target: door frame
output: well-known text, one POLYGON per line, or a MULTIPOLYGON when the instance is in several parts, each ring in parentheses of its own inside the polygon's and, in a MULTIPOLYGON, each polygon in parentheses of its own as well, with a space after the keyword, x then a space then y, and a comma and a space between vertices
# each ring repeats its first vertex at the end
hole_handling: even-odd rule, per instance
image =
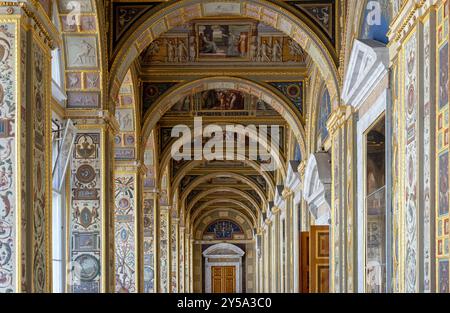
POLYGON ((203 252, 203 256, 205 259, 205 293, 212 293, 212 270, 211 270, 213 266, 226 266, 235 267, 236 273, 236 285, 235 287, 236 293, 242 293, 243 272, 242 265, 242 259, 245 253, 242 249, 232 244, 225 243, 221 243, 212 246, 208 248, 203 252), (232 261, 224 262, 211 262, 210 259, 226 259, 232 261), (227 255, 222 254, 223 251, 227 251, 227 255))
POLYGON ((236 276, 235 283, 235 287, 236 293, 241 293, 242 291, 242 284, 240 283, 241 279, 241 272, 240 267, 241 269, 242 263, 240 259, 239 262, 210 262, 206 261, 205 270, 205 292, 208 293, 212 293, 212 267, 234 267, 235 269, 236 276))
MULTIPOLYGON (((366 173, 365 148, 366 133, 378 119, 387 114, 386 108, 390 100, 388 89, 385 89, 371 107, 357 123, 357 210, 356 214, 357 246, 357 287, 356 291, 359 293, 365 293, 366 289, 366 205, 365 201, 366 193, 366 181, 365 177, 366 173)), ((390 229, 391 223, 391 218, 389 212, 391 211, 390 202, 386 201, 386 287, 388 291, 391 280, 391 269, 388 267, 391 256, 391 249, 390 240, 392 233, 390 229)), ((389 197, 388 192, 391 186, 388 186, 388 181, 386 181, 386 197, 389 197)), ((390 128, 386 126, 386 131, 390 128)), ((390 175, 386 175, 387 180, 390 175)), ((386 123, 388 117, 386 115, 386 123)))

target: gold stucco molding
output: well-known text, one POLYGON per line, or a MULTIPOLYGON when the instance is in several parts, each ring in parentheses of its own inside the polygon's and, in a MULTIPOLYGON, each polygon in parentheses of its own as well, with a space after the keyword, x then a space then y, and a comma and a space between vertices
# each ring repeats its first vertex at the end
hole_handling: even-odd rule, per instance
POLYGON ((337 130, 341 128, 344 124, 351 116, 353 111, 353 107, 348 105, 341 105, 336 108, 332 113, 327 123, 327 127, 331 135, 333 135, 337 130))
POLYGON ((61 46, 62 42, 58 35, 58 31, 51 21, 47 14, 37 0, 29 0, 31 3, 31 5, 24 1, 20 2, 4 1, 0 1, 0 7, 8 7, 5 12, 9 15, 13 15, 15 12, 14 8, 18 8, 22 10, 26 15, 34 21, 35 25, 35 29, 40 36, 44 38, 44 43, 52 50, 56 48, 57 46, 61 46))
POLYGON ((285 198, 285 200, 289 198, 289 197, 293 195, 293 191, 290 188, 286 187, 285 187, 282 192, 282 196, 284 200, 285 198))

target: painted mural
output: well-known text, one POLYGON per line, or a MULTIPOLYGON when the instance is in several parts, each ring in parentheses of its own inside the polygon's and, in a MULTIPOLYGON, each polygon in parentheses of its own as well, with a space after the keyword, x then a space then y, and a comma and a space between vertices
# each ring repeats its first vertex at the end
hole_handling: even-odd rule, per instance
POLYGON ((166 211, 162 211, 160 214, 159 244, 159 266, 160 274, 159 278, 160 282, 160 292, 164 293, 168 293, 169 289, 169 284, 168 280, 169 274, 169 241, 170 239, 169 234, 170 230, 169 223, 169 213, 166 211))
POLYGON ((71 292, 78 293, 96 293, 101 292, 101 248, 102 228, 101 224, 102 218, 101 193, 101 154, 100 133, 91 132, 93 133, 78 133, 76 138, 71 167, 71 188, 70 237, 70 253, 69 258, 70 264, 68 282, 71 292))
POLYGON ((226 58, 236 58, 249 59, 249 43, 253 24, 249 23, 233 23, 211 22, 209 23, 200 23, 196 25, 196 31, 198 46, 198 55, 199 59, 226 58))
POLYGON ((142 114, 145 115, 145 114, 148 110, 159 98, 171 88, 176 85, 176 83, 170 82, 160 82, 156 83, 150 82, 146 82, 143 84, 142 91, 143 89, 142 105, 143 109, 142 110, 142 114))
POLYGON ((273 63, 280 65, 305 64, 308 56, 300 45, 279 31, 265 24, 247 20, 212 20, 203 22, 193 23, 176 27, 152 42, 141 54, 141 63, 145 66, 165 65, 199 63, 205 64, 214 62, 231 63, 249 63, 252 67, 268 63, 273 63))
POLYGON ((449 52, 448 43, 447 43, 439 49, 439 65, 440 63, 439 72, 439 108, 441 109, 448 104, 449 96, 449 76, 448 71, 449 59, 449 52))
POLYGON ((214 237, 214 239, 221 240, 229 240, 233 239, 235 234, 243 234, 242 228, 237 224, 233 221, 229 220, 220 220, 212 223, 207 227, 205 231, 205 235, 210 235, 211 233, 214 237))
POLYGON ((303 81, 298 81, 300 82, 274 82, 268 83, 273 86, 280 91, 283 95, 287 97, 297 109, 302 116, 303 116, 304 112, 303 103, 304 88, 303 81))
POLYGON ((131 72, 128 72, 121 86, 119 94, 118 105, 116 109, 116 117, 118 120, 120 128, 120 133, 117 134, 114 139, 115 145, 114 154, 115 160, 132 160, 136 158, 136 149, 135 118, 134 114, 135 110, 135 105, 133 81, 132 79, 131 72))
MULTIPOLYGON (((27 90, 26 86, 27 82, 27 78, 28 52, 22 49, 20 59, 21 57, 21 75, 22 79, 21 90, 21 107, 22 111, 21 122, 21 131, 20 160, 22 168, 26 168, 27 154, 26 156, 27 148, 27 128, 26 124, 27 102, 27 90)), ((26 236, 22 236, 21 242, 22 246, 21 250, 22 258, 22 284, 21 288, 24 293, 27 289, 27 278, 28 270, 26 269, 27 253, 27 246, 26 244, 27 240, 26 236)), ((21 228, 22 233, 26 233, 29 223, 27 215, 27 201, 26 197, 22 196, 21 204, 22 206, 21 211, 22 215, 21 228)), ((25 195, 27 192, 26 174, 22 172, 21 194, 25 195)), ((21 43, 24 48, 27 44, 26 39, 26 32, 22 28, 21 33, 21 43)))
POLYGON ((15 282, 17 273, 15 269, 16 260, 18 253, 14 238, 20 230, 16 224, 17 211, 15 194, 16 195, 18 191, 16 186, 15 171, 17 167, 16 161, 15 140, 15 135, 17 107, 17 100, 15 95, 16 59, 15 41, 16 39, 16 27, 14 23, 8 24, 0 24, 0 71, 2 74, 0 77, 0 197, 1 201, 0 212, 0 252, 0 293, 15 292, 21 286, 16 286, 15 282))
POLYGON ((432 262, 431 238, 432 213, 434 202, 432 198, 434 193, 433 174, 432 168, 433 148, 432 142, 434 138, 435 133, 433 128, 431 112, 432 75, 431 70, 432 59, 431 52, 431 34, 430 19, 428 18, 424 23, 423 29, 424 35, 424 65, 423 69, 424 85, 424 146, 423 154, 424 166, 423 174, 424 176, 424 184, 423 188, 424 192, 423 225, 423 251, 424 261, 423 266, 424 280, 424 292, 431 292, 432 288, 431 284, 432 270, 431 264, 432 262))
POLYGON ((177 293, 178 291, 178 282, 177 278, 178 272, 178 222, 173 220, 171 221, 170 230, 170 248, 171 260, 170 283, 170 287, 171 293, 177 293))
POLYGON ((144 259, 144 293, 151 293, 155 292, 155 275, 154 252, 155 247, 154 232, 154 199, 150 197, 150 194, 144 192, 144 203, 143 207, 144 213, 144 235, 143 233, 144 239, 143 245, 144 249, 143 255, 144 259))
POLYGON ((136 201, 135 178, 133 174, 121 175, 117 174, 114 180, 115 192, 115 263, 116 285, 116 292, 125 293, 130 293, 137 292, 137 280, 136 276, 137 272, 136 255, 137 248, 136 241, 136 209, 135 205, 136 201))
POLYGON ((405 292, 415 292, 417 287, 418 280, 417 276, 417 259, 418 255, 417 246, 417 218, 418 212, 417 193, 418 187, 417 178, 418 174, 417 135, 418 99, 417 68, 418 56, 416 55, 417 47, 417 36, 414 32, 407 41, 405 47, 404 59, 403 61, 406 66, 405 70, 406 74, 404 82, 404 92, 406 104, 405 117, 405 125, 404 136, 406 143, 405 160, 406 164, 405 183, 405 212, 406 216, 405 223, 405 287, 405 292))
POLYGON ((449 54, 448 49, 448 26, 449 20, 447 3, 440 6, 437 12, 437 65, 436 72, 438 77, 437 84, 436 114, 436 134, 437 138, 436 157, 436 177, 437 181, 436 200, 436 277, 436 292, 449 292, 449 238, 450 236, 448 227, 449 223, 449 123, 449 107, 448 90, 449 86, 448 79, 448 58, 449 54))
POLYGON ((186 263, 185 254, 185 236, 184 227, 180 227, 179 232, 179 261, 178 265, 179 269, 178 268, 179 276, 179 292, 184 294, 185 290, 185 261, 186 263))
MULTIPOLYGON (((192 94, 180 100, 171 107, 165 114, 165 116, 181 116, 185 117, 204 116, 221 116, 225 117, 236 116, 276 116, 279 114, 268 103, 256 97, 238 90, 223 88, 217 88, 192 94)), ((142 116, 144 117, 150 108, 172 88, 177 84, 173 82, 144 82, 143 87, 142 104, 142 116)), ((280 88, 280 91, 286 95, 300 112, 303 112, 303 82, 294 82, 292 83, 273 83, 276 88, 280 88)))
POLYGON ((33 236, 33 271, 34 275, 33 284, 33 290, 36 292, 46 292, 47 275, 46 266, 47 261, 46 240, 47 233, 46 231, 48 200, 47 186, 46 182, 50 180, 46 164, 46 152, 48 133, 47 111, 46 104, 48 100, 49 71, 48 66, 50 63, 40 43, 33 41, 32 49, 34 56, 33 83, 33 97, 31 97, 33 104, 32 110, 34 119, 33 124, 34 131, 33 166, 33 227, 34 231, 33 236))
POLYGON ((329 133, 327 127, 327 122, 331 114, 331 101, 330 96, 328 91, 325 87, 321 94, 320 99, 320 103, 319 110, 317 118, 317 146, 319 149, 328 137, 329 133))

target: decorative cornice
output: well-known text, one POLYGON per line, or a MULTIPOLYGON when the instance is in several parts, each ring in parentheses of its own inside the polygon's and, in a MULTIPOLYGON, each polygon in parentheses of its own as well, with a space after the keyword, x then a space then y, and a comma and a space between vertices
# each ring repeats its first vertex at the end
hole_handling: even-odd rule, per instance
POLYGON ((390 39, 390 42, 401 41, 403 40, 420 17, 428 11, 429 7, 424 10, 420 10, 431 1, 423 0, 418 1, 404 0, 401 8, 395 19, 391 24, 391 29, 388 34, 388 38, 390 39))
POLYGON ((286 186, 282 192, 282 196, 285 200, 289 198, 289 197, 293 195, 293 191, 289 188, 287 187, 286 186))
POLYGON ((91 109, 87 110, 79 109, 67 109, 67 107, 65 111, 66 113, 66 117, 75 120, 79 121, 83 124, 106 124, 112 131, 114 135, 120 132, 120 127, 116 117, 107 110, 95 110, 95 111, 91 109))
POLYGON ((35 25, 35 29, 37 28, 39 30, 38 34, 44 38, 44 43, 48 45, 50 49, 54 49, 58 46, 62 46, 62 42, 58 35, 58 31, 57 30, 47 15, 44 11, 38 0, 28 0, 33 4, 31 5, 25 2, 0 1, 0 7, 7 7, 6 12, 7 14, 12 15, 15 13, 14 7, 20 9, 30 18, 34 21, 35 25))
POLYGON ((332 113, 327 123, 327 127, 330 133, 330 134, 334 134, 349 118, 352 115, 352 111, 353 107, 351 106, 346 105, 342 105, 337 107, 336 107, 334 111, 332 113))
POLYGON ((298 172, 300 173, 300 177, 302 178, 303 181, 303 177, 304 177, 307 164, 307 160, 303 160, 298 167, 298 172))
POLYGON ((132 172, 138 174, 145 175, 147 170, 147 168, 141 161, 137 160, 128 160, 124 161, 120 160, 115 160, 114 164, 115 168, 119 171, 126 172, 132 172))

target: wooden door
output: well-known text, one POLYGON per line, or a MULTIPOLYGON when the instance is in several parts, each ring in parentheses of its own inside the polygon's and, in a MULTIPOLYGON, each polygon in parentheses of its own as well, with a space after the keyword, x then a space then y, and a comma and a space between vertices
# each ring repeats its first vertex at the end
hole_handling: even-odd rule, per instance
POLYGON ((329 226, 311 226, 310 237, 310 289, 312 293, 329 293, 329 241, 329 226))
POLYGON ((233 266, 213 266, 211 269, 212 291, 214 293, 236 293, 236 268, 233 266))
POLYGON ((309 288, 310 274, 309 270, 310 266, 309 243, 309 232, 301 232, 301 236, 300 249, 301 254, 300 255, 300 280, 301 292, 304 293, 309 293, 309 288))

